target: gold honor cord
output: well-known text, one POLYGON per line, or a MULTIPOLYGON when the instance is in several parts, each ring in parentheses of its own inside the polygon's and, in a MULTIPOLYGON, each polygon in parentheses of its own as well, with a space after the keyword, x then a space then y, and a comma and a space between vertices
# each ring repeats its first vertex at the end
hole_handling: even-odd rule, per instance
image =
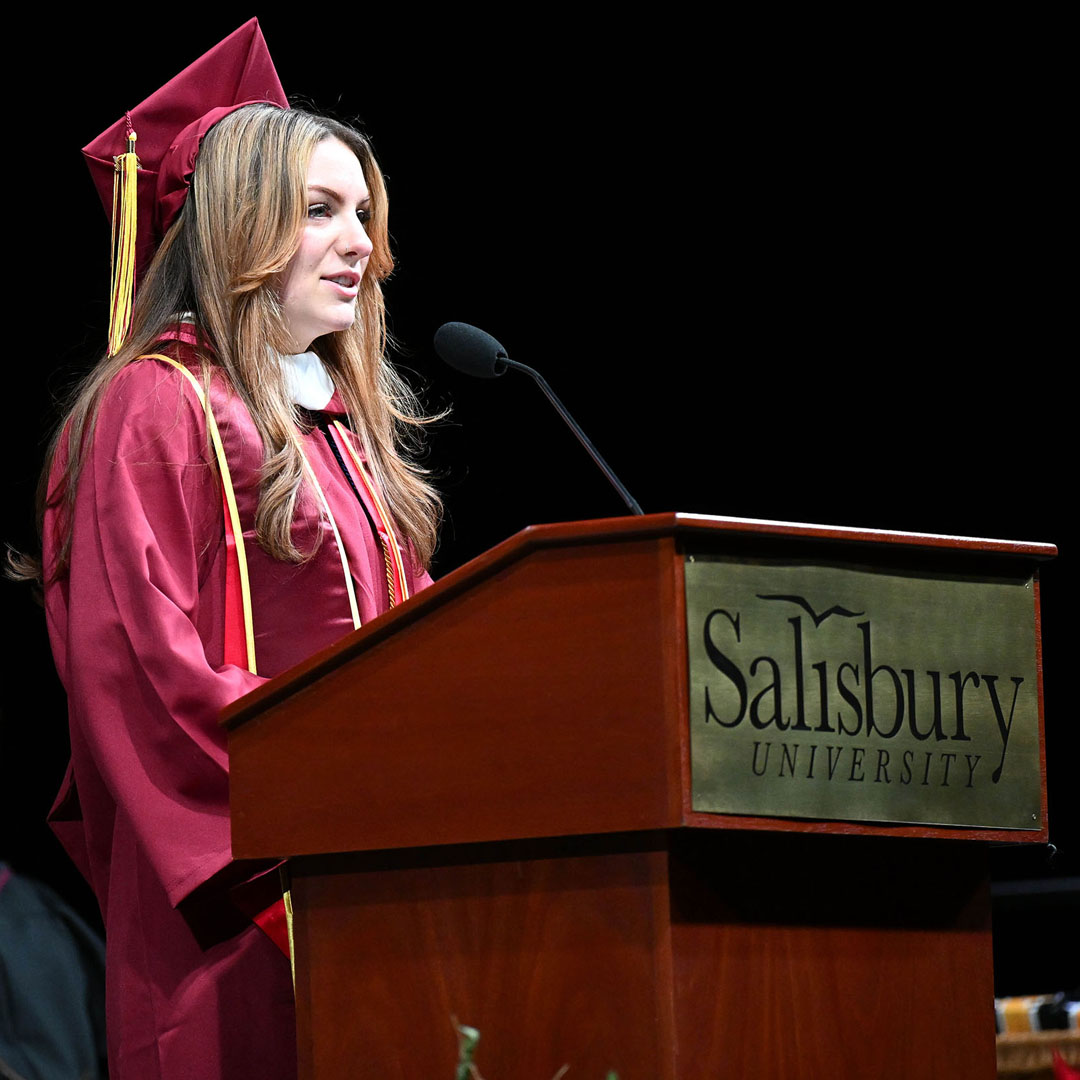
POLYGON ((402 553, 395 534, 391 517, 374 482, 369 476, 362 460, 357 453, 348 435, 348 431, 340 421, 334 421, 334 426, 354 463, 381 520, 386 537, 383 547, 387 573, 389 603, 392 608, 397 604, 396 594, 400 592, 401 601, 410 598, 402 553))
POLYGON ((172 365, 188 379, 195 391, 202 405, 215 451, 226 505, 233 535, 238 566, 248 670, 253 674, 257 674, 249 578, 242 530, 230 474, 223 446, 210 404, 202 386, 190 370, 177 360, 162 354, 148 354, 137 359, 157 359, 172 365))
POLYGON ((114 158, 113 201, 111 224, 111 283, 108 352, 111 357, 120 350, 130 328, 134 295, 137 228, 137 172, 139 163, 134 148, 137 137, 134 131, 128 133, 128 151, 114 158))

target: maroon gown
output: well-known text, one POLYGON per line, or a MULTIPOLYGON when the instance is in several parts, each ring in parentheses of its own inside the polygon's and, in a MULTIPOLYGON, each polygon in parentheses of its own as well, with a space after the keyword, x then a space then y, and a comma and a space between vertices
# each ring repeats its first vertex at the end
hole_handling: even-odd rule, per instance
MULTIPOLYGON (((144 358, 123 369, 107 390, 86 452, 73 515, 70 572, 46 586, 46 610, 54 656, 68 699, 73 761, 52 815, 53 826, 99 898, 106 928, 108 1036, 111 1080, 214 1080, 294 1078, 296 1069, 293 1001, 288 961, 260 930, 237 914, 229 889, 265 869, 231 863, 226 740, 217 718, 224 705, 354 629, 335 536, 305 485, 292 533, 302 551, 322 536, 314 558, 300 565, 273 560, 254 541, 254 517, 263 447, 247 409, 221 378, 211 386, 211 402, 233 478, 248 559, 259 676, 223 662, 225 548, 221 488, 208 445, 203 409, 184 374, 162 362, 144 358)), ((366 622, 388 607, 384 560, 367 515, 319 429, 303 434, 305 452, 335 517, 352 572, 361 619, 366 622)), ((56 511, 47 513, 44 532, 46 576, 55 562, 56 511)), ((411 592, 431 582, 425 572, 407 565, 411 592)), ((188 347, 173 341, 165 350, 190 363, 188 347)), ((340 412, 336 395, 326 412, 340 412)))

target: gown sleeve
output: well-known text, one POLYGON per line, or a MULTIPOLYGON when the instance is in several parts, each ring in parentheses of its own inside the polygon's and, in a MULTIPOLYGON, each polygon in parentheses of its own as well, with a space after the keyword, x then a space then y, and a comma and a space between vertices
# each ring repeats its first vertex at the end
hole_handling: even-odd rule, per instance
MULTIPOLYGON (((73 515, 70 573, 46 588, 46 607, 54 653, 69 696, 74 774, 84 825, 87 860, 95 877, 106 872, 119 832, 132 836, 174 906, 231 861, 226 738, 218 723, 219 710, 266 680, 223 661, 225 551, 220 481, 212 463, 201 406, 183 375, 157 361, 139 361, 120 372, 106 392, 84 458, 73 515)), ((48 537, 56 525, 54 514, 46 516, 46 568, 49 564, 48 537)))

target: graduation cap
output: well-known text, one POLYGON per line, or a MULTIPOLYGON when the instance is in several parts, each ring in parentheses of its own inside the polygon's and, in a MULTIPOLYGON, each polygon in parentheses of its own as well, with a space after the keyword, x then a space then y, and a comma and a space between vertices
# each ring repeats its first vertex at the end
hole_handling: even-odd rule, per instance
POLYGON ((82 149, 93 180, 112 223, 113 264, 109 343, 110 356, 118 351, 129 328, 136 276, 144 272, 164 235, 181 210, 187 196, 201 140, 215 123, 246 104, 267 103, 288 109, 288 103, 256 18, 250 19, 82 149))

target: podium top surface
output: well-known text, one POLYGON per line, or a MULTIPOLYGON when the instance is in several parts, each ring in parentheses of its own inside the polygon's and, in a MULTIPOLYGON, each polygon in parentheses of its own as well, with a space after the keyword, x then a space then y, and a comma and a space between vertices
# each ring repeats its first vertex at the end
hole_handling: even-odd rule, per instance
MULTIPOLYGON (((853 542, 892 544, 926 548, 950 548, 996 552, 1048 559, 1057 556, 1057 547, 1051 543, 912 532, 773 520, 676 513, 646 515, 639 518, 607 519, 595 522, 569 523, 573 525, 607 525, 614 522, 641 522, 641 532, 658 527, 683 532, 736 532, 775 536, 787 536, 853 542)), ((563 525, 534 526, 517 535, 524 535, 533 530, 560 529, 563 525)))

